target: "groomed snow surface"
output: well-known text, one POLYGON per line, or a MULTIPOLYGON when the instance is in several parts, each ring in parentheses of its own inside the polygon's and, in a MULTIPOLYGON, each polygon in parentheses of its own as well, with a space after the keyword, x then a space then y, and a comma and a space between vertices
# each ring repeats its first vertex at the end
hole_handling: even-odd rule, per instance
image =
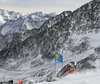
POLYGON ((92 71, 87 71, 79 73, 74 74, 70 74, 65 77, 61 79, 56 78, 58 79, 55 79, 58 81, 51 82, 47 82, 35 83, 38 84, 100 84, 100 70, 94 71, 96 70, 92 71))

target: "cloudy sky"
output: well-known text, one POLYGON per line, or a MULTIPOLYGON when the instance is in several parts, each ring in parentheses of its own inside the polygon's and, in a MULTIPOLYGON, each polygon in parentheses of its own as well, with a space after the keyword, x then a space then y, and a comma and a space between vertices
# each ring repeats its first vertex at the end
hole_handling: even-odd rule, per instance
POLYGON ((0 9, 4 9, 12 11, 21 12, 23 12, 25 14, 32 13, 37 11, 41 11, 45 13, 47 13, 54 12, 58 14, 64 11, 70 10, 73 11, 84 4, 92 0, 0 0, 0 9))

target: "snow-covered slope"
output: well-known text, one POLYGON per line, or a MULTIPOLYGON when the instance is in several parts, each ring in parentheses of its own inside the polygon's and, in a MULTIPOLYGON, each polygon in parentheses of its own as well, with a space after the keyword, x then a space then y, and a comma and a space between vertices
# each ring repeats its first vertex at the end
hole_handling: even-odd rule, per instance
MULTIPOLYGON (((69 75, 62 79, 56 79, 57 81, 50 82, 46 82, 34 83, 37 84, 99 84, 100 82, 100 71, 98 70, 96 71, 89 71, 80 73, 72 74, 69 75)), ((30 81, 32 80, 31 78, 30 81)))

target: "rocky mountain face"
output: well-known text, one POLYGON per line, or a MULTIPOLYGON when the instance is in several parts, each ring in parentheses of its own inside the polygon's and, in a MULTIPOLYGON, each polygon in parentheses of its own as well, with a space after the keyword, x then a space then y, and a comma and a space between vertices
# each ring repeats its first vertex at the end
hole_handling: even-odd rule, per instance
POLYGON ((31 36, 30 34, 29 37, 21 41, 18 39, 24 35, 22 34, 14 37, 15 40, 9 41, 11 44, 9 47, 4 47, 0 52, 0 63, 1 67, 6 69, 9 70, 23 70, 27 69, 25 68, 26 66, 28 70, 31 69, 36 69, 36 71, 29 76, 34 77, 40 77, 41 81, 42 80, 46 80, 48 77, 52 79, 53 76, 54 66, 53 62, 55 57, 55 51, 60 52, 63 50, 64 64, 65 65, 71 61, 75 61, 78 62, 78 71, 80 71, 88 69, 100 68, 100 64, 99 66, 100 60, 100 38, 99 40, 100 34, 100 0, 94 0, 82 6, 73 12, 68 11, 66 12, 61 13, 61 14, 54 17, 45 22, 39 29, 34 31, 34 28, 31 32, 31 36), (37 67, 42 67, 43 65, 47 67, 45 67, 41 68, 41 70, 37 67), (14 44, 13 47, 11 42, 14 42, 14 44), (44 76, 45 74, 45 78, 43 79, 41 79, 44 76))
POLYGON ((15 44, 20 43, 26 39, 30 36, 36 34, 38 30, 39 29, 33 29, 35 30, 30 30, 23 32, 25 33, 22 32, 18 33, 10 34, 6 36, 2 39, 1 37, 0 41, 0 51, 4 49, 9 48, 15 46, 15 44))
MULTIPOLYGON (((69 12, 71 13, 70 11, 66 12, 65 13, 63 12, 63 13, 53 18, 52 18, 46 22, 44 25, 44 27, 42 26, 40 29, 34 29, 32 31, 27 31, 23 33, 15 33, 15 34, 11 34, 2 39, 2 41, 0 43, 1 44, 1 47, 0 47, 1 48, 1 51, 7 48, 7 49, 12 47, 13 48, 15 46, 15 44, 18 44, 19 45, 19 43, 21 43, 21 42, 27 42, 27 39, 29 39, 30 41, 29 42, 31 42, 31 40, 33 41, 33 39, 30 39, 32 37, 36 36, 37 37, 37 35, 39 35, 39 38, 36 39, 36 38, 34 40, 36 40, 36 43, 37 43, 37 40, 38 42, 42 43, 42 41, 38 41, 39 39, 42 40, 42 38, 41 35, 38 34, 41 34, 42 31, 44 31, 42 28, 45 28, 46 25, 51 24, 52 25, 56 24, 59 20, 63 19, 65 17, 65 13, 67 14, 69 14, 69 12), (52 22, 54 20, 54 23, 50 23, 50 20, 52 22), (47 24, 45 25, 45 24, 47 24), (49 21, 49 22, 48 21, 49 21), (42 30, 41 30, 42 29, 42 30), (41 38, 40 37, 41 37, 41 38), (18 40, 17 40, 18 39, 18 40), (13 44, 14 44, 14 45, 13 44), (13 45, 13 46, 12 46, 13 45)), ((42 48, 44 47, 42 44, 42 48)), ((47 31, 47 29, 45 31, 47 31)), ((47 35, 45 35, 46 37, 47 35)), ((46 40, 47 38, 45 39, 46 40)), ((44 44, 46 44, 44 43, 44 44)), ((27 46, 29 46, 27 45, 27 46)), ((45 47, 47 47, 45 46, 45 47)), ((47 33, 46 33, 47 34, 47 33)), ((53 41, 53 40, 52 41, 53 41)), ((24 45, 23 45, 24 46, 24 45)), ((40 46, 41 47, 41 46, 40 46)), ((34 47, 35 48, 35 47, 34 47)), ((36 53, 37 53, 37 52, 36 53)))
POLYGON ((44 14, 41 12, 37 12, 27 15, 23 15, 19 13, 16 13, 12 11, 8 12, 10 11, 0 10, 0 35, 2 36, 6 36, 6 35, 15 33, 19 32, 23 32, 27 30, 32 30, 34 28, 39 28, 44 22, 50 18, 55 16, 57 14, 53 13, 48 14, 44 14))

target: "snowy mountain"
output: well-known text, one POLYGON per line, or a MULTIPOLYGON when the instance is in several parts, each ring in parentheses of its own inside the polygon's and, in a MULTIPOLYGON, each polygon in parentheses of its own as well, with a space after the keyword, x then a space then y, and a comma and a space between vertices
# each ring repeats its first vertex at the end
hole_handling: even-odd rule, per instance
MULTIPOLYGON (((11 36, 7 36, 3 39, 2 44, 4 40, 4 42, 8 44, 2 48, 1 47, 0 56, 0 65, 2 69, 0 69, 1 73, 2 71, 1 78, 3 80, 8 80, 12 79, 15 81, 17 81, 21 79, 23 80, 27 80, 28 78, 33 79, 37 81, 50 81, 53 79, 54 71, 54 65, 55 51, 58 51, 56 52, 61 53, 63 50, 64 65, 68 64, 71 61, 75 61, 78 63, 77 66, 77 71, 81 72, 84 71, 92 69, 100 69, 100 64, 99 66, 100 60, 100 38, 99 40, 100 34, 100 0, 94 0, 84 5, 72 12, 68 11, 65 11, 59 15, 55 16, 56 17, 51 18, 44 23, 43 24, 40 28, 36 29, 33 29, 31 32, 31 36, 29 31, 25 33, 21 34, 21 33, 12 34, 11 36), (22 38, 25 37, 24 34, 28 34, 28 37, 24 39, 22 38), (8 37, 12 37, 11 40, 7 39, 8 37), (12 76, 8 76, 11 74, 12 74, 12 76), (6 77, 5 75, 6 73, 6 77)), ((57 68, 57 72, 59 72, 61 68, 61 64, 59 63, 58 62, 57 68)), ((0 44, 1 46, 1 42, 0 44)))
POLYGON ((13 11, 9 11, 0 9, 0 26, 6 22, 10 20, 15 20, 21 16, 23 15, 21 13, 17 13, 13 11))
POLYGON ((1 23, 0 28, 0 32, 1 36, 5 36, 9 34, 12 34, 18 32, 23 32, 27 30, 32 30, 34 28, 39 28, 44 22, 50 18, 55 16, 57 14, 53 13, 48 14, 44 14, 41 12, 37 12, 27 15, 22 15, 18 13, 12 12, 13 11, 10 12, 2 10, 0 12, 0 25, 1 23))

